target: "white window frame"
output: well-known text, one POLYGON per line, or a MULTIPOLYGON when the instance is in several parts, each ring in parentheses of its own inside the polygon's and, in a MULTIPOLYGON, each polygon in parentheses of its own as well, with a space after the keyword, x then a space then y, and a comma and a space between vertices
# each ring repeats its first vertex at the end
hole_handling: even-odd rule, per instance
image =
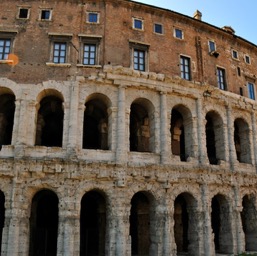
POLYGON ((52 21, 52 8, 40 8, 39 15, 39 20, 42 21, 46 21, 47 22, 52 21), (49 11, 49 18, 47 19, 42 18, 42 12, 44 11, 49 11))
POLYGON ((244 57, 245 63, 250 65, 251 63, 251 59, 249 55, 247 54, 245 54, 244 57), (249 61, 248 63, 247 59, 248 57, 249 61))
POLYGON ((236 60, 240 60, 239 59, 238 51, 234 49, 232 49, 231 54, 232 54, 232 58, 236 60), (235 53, 236 57, 234 55, 235 53))
POLYGON ((144 20, 142 18, 138 18, 134 17, 132 19, 133 25, 133 29, 141 31, 144 31, 144 20), (137 28, 135 25, 136 21, 140 21, 142 26, 141 28, 137 28))
POLYGON ((100 13, 98 12, 92 11, 88 11, 87 13, 86 22, 89 24, 99 24, 100 22, 100 13), (90 15, 93 14, 97 16, 97 21, 90 21, 90 15))
POLYGON ((174 28, 174 35, 173 33, 174 37, 175 38, 181 40, 185 39, 184 38, 184 31, 182 29, 178 28, 174 28), (181 31, 181 37, 178 37, 176 32, 178 31, 181 31))
POLYGON ((159 35, 163 35, 164 33, 164 28, 162 24, 160 23, 154 23, 154 26, 153 30, 154 28, 154 33, 159 35), (161 26, 161 32, 157 32, 156 29, 156 25, 159 26, 161 26))
POLYGON ((26 6, 18 6, 18 10, 17 14, 16 19, 24 20, 28 20, 30 17, 30 7, 26 6), (27 9, 28 10, 27 17, 25 18, 20 17, 20 13, 21 9, 27 9))
POLYGON ((255 100, 255 87, 254 83, 251 82, 247 82, 248 97, 253 100, 255 100))

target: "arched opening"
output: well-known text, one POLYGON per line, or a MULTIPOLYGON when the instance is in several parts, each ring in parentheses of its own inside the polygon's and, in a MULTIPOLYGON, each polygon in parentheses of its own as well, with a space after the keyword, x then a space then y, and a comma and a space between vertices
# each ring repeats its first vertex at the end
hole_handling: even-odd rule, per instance
POLYGON ((35 144, 40 146, 55 147, 62 147, 63 127, 63 120, 64 114, 62 105, 63 101, 59 97, 53 96, 47 96, 40 101, 40 107, 38 113, 37 121, 36 140, 35 144))
POLYGON ((86 149, 98 149, 107 150, 108 148, 108 118, 107 107, 105 103, 101 100, 99 99, 92 99, 87 102, 85 106, 84 118, 83 133, 83 148, 86 149))
POLYGON ((182 161, 186 161, 185 147, 185 143, 184 124, 183 117, 180 112, 175 109, 172 110, 171 125, 171 129, 170 129, 172 141, 171 145, 172 147, 172 154, 180 156, 180 160, 182 161))
POLYGON ((243 197, 243 203, 242 201, 243 206, 243 210, 241 213, 241 215, 243 230, 245 234, 245 250, 248 251, 257 251, 257 245, 256 241, 257 233, 257 213, 255 205, 256 198, 252 195, 247 195, 243 197))
POLYGON ((13 94, 9 93, 5 93, 5 94, 0 95, 0 145, 10 145, 12 141, 12 136, 14 120, 15 106, 15 97, 13 94))
POLYGON ((2 241, 2 237, 4 225, 5 219, 5 196, 3 192, 1 190, 0 192, 0 253, 1 255, 2 241))
POLYGON ((137 100, 133 102, 131 106, 130 117, 130 151, 143 152, 153 152, 154 150, 154 122, 154 118, 153 107, 151 103, 147 100, 143 99, 137 99, 137 100))
POLYGON ((182 193, 175 198, 174 205, 174 233, 175 241, 177 248, 177 255, 183 255, 188 252, 190 255, 198 255, 199 249, 199 230, 197 229, 198 225, 198 221, 197 202, 193 196, 188 193, 182 193))
POLYGON ((237 158, 238 161, 242 163, 251 163, 251 152, 249 134, 249 128, 247 123, 242 119, 239 118, 235 120, 234 125, 234 141, 237 158))
POLYGON ((230 214, 229 205, 225 197, 221 195, 216 195, 216 196, 212 198, 212 203, 211 222, 212 228, 214 235, 214 239, 215 251, 218 253, 223 253, 228 254, 233 253, 233 242, 231 226, 231 218, 230 214))
POLYGON ((213 165, 217 165, 218 164, 218 160, 224 160, 225 158, 224 140, 223 127, 223 123, 221 118, 218 114, 213 111, 210 112, 206 114, 206 125, 205 129, 206 135, 206 142, 207 154, 209 161, 209 163, 213 165))
POLYGON ((29 256, 55 256, 57 252, 57 244, 58 222, 58 199, 57 195, 53 192, 49 190, 42 190, 33 197, 31 209, 30 224, 30 245, 29 256))
POLYGON ((105 245, 106 223, 106 200, 101 194, 96 191, 90 191, 84 195, 81 201, 80 224, 80 256, 105 256, 105 245))
POLYGON ((133 197, 131 201, 130 222, 130 233, 132 246, 131 249, 132 256, 144 256, 149 255, 150 249, 150 203, 146 195, 142 192, 137 192, 133 197))

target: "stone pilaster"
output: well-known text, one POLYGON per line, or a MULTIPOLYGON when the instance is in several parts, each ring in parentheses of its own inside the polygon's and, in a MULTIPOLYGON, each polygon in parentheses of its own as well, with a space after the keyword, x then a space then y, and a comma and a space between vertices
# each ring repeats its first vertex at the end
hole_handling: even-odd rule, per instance
POLYGON ((253 154, 253 165, 254 163, 257 169, 257 132, 256 121, 256 117, 254 112, 251 113, 252 127, 252 141, 251 145, 253 145, 252 148, 253 152, 252 156, 253 154))
POLYGON ((232 117, 232 110, 230 105, 228 105, 227 108, 227 122, 228 130, 227 128, 228 136, 229 154, 231 169, 234 170, 234 167, 236 161, 237 163, 236 150, 235 152, 234 137, 234 123, 232 117))
POLYGON ((204 240, 204 246, 203 244, 204 252, 204 256, 211 256, 215 255, 215 250, 213 240, 214 242, 214 235, 212 231, 211 222, 211 209, 208 186, 206 184, 202 184, 201 186, 202 200, 203 222, 203 226, 202 231, 203 229, 203 234, 202 236, 204 240))
POLYGON ((125 95, 126 90, 126 86, 120 85, 118 91, 118 103, 117 122, 117 136, 116 134, 117 139, 116 158, 116 162, 119 163, 124 163, 126 159, 126 144, 123 142, 127 141, 126 139, 127 134, 126 133, 126 126, 127 122, 126 117, 126 108, 125 103, 126 105, 126 98, 125 100, 126 94, 125 95))
POLYGON ((162 92, 160 92, 160 140, 161 156, 161 160, 160 158, 161 164, 165 164, 169 162, 168 140, 168 130, 167 113, 168 115, 167 108, 167 98, 166 93, 162 92))
POLYGON ((21 99, 16 99, 15 104, 15 110, 14 117, 13 130, 12 141, 12 145, 19 144, 20 142, 20 128, 21 122, 20 124, 21 107, 21 99))

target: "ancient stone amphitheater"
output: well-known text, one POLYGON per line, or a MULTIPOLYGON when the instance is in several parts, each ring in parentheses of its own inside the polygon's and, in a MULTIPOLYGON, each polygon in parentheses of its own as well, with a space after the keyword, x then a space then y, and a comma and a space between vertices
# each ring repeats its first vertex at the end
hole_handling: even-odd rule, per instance
POLYGON ((170 256, 181 255, 212 256, 216 254, 237 255, 243 252, 257 251, 257 175, 257 106, 256 102, 257 46, 235 34, 234 29, 228 26, 219 28, 202 21, 200 12, 196 11, 193 18, 168 10, 127 0, 0 0, 0 220, 1 255, 16 256, 79 256, 170 256))

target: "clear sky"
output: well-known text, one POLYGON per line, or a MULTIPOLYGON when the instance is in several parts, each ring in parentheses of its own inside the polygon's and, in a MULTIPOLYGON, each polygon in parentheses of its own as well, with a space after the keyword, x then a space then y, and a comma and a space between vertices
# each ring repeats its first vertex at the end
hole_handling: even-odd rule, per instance
POLYGON ((218 27, 231 26, 235 30, 235 34, 257 45, 257 0, 135 0, 138 2, 160 7, 184 14, 192 17, 194 12, 198 9, 202 14, 202 21, 206 22, 218 27))

